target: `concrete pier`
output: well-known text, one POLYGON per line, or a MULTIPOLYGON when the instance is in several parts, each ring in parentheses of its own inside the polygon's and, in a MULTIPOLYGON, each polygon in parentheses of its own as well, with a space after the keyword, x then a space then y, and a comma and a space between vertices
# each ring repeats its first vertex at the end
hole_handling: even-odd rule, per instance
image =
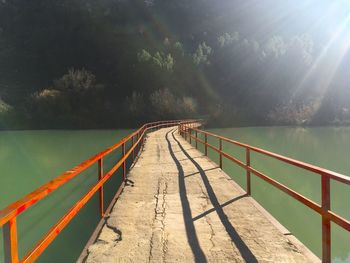
POLYGON ((315 262, 319 261, 314 255, 274 219, 250 197, 246 196, 242 189, 214 163, 184 140, 178 133, 175 128, 165 128, 149 134, 146 140, 143 150, 128 175, 128 182, 94 244, 89 247, 88 252, 87 262, 245 262, 315 262))

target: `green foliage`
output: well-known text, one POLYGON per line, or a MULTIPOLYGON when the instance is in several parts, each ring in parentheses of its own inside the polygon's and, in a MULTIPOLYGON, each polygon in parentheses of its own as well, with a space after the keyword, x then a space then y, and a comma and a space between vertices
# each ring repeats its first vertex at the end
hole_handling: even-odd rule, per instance
POLYGON ((182 56, 186 55, 185 54, 183 46, 181 42, 178 41, 174 43, 174 48, 176 52, 182 56))
POLYGON ((174 118, 182 118, 195 115, 197 112, 197 103, 195 99, 191 97, 178 97, 173 94, 169 89, 161 89, 155 91, 151 94, 149 98, 150 104, 152 108, 153 113, 160 118, 168 117, 170 116, 174 118))
POLYGON ((228 33, 224 33, 224 34, 218 37, 218 42, 220 47, 224 47, 228 45, 232 45, 233 43, 237 43, 240 39, 240 37, 239 32, 234 32, 232 35, 228 33))
POLYGON ((5 114, 12 110, 12 108, 9 104, 5 103, 0 97, 0 114, 5 114))
POLYGON ((162 116, 164 116, 173 115, 177 109, 176 108, 176 99, 174 95, 168 90, 170 89, 163 89, 161 90, 157 90, 153 92, 150 96, 150 101, 151 105, 154 109, 156 114, 162 116))
POLYGON ((103 85, 97 83, 95 75, 84 69, 74 70, 76 69, 71 69, 64 75, 55 81, 52 87, 35 92, 26 101, 25 106, 28 117, 34 125, 38 125, 40 127, 43 125, 48 124, 54 127, 59 127, 62 125, 72 127, 89 127, 95 123, 99 118, 99 114, 106 111, 103 96, 103 85))
POLYGON ((142 51, 138 53, 138 61, 141 62, 145 62, 149 61, 152 57, 150 53, 143 49, 142 50, 142 51))
POLYGON ((158 52, 157 51, 153 57, 152 56, 152 61, 154 65, 158 66, 159 68, 164 69, 168 71, 172 71, 174 65, 174 61, 171 55, 171 54, 164 55, 163 53, 158 52))
MULTIPOLYGON (((321 37, 310 34, 299 34, 300 30, 293 30, 295 19, 288 22, 288 30, 283 30, 283 25, 275 25, 273 10, 286 8, 284 4, 273 2, 260 5, 261 10, 235 1, 185 0, 172 1, 150 0, 117 1, 69 0, 52 1, 48 0, 26 1, 0 1, 0 94, 7 104, 0 100, 0 113, 17 118, 22 127, 40 128, 85 127, 109 127, 135 125, 156 118, 194 117, 198 115, 205 115, 217 125, 241 124, 244 118, 248 124, 285 123, 330 123, 347 121, 350 107, 350 96, 341 96, 348 91, 343 83, 349 83, 348 62, 338 65, 344 72, 334 76, 334 80, 326 85, 324 79, 329 73, 327 64, 334 65, 326 60, 320 69, 315 70, 315 59, 320 56, 322 48, 321 37), (319 101, 317 108, 309 101, 319 101), (272 25, 262 31, 263 25, 272 25)), ((329 41, 327 34, 325 44, 329 41)))
POLYGON ((196 66, 203 64, 208 65, 210 64, 209 57, 210 56, 212 52, 212 48, 209 46, 204 42, 200 44, 199 43, 198 47, 193 55, 193 61, 196 66))
POLYGON ((152 56, 149 52, 143 49, 142 51, 138 53, 138 61, 142 63, 150 62, 155 66, 160 69, 162 69, 171 72, 173 69, 175 62, 171 54, 170 53, 166 55, 162 52, 158 52, 158 51, 152 56))
POLYGON ((269 38, 264 48, 264 54, 267 56, 273 56, 274 58, 278 58, 286 54, 288 46, 287 45, 284 41, 282 37, 278 36, 274 36, 270 38, 269 38))
POLYGON ((310 122, 317 111, 320 105, 319 101, 312 101, 307 104, 305 102, 301 105, 297 105, 292 103, 284 104, 286 105, 281 105, 270 111, 268 118, 271 123, 275 124, 294 125, 292 124, 303 125, 310 124, 310 122))
POLYGON ((90 72, 84 69, 77 70, 73 69, 69 69, 68 73, 64 75, 59 79, 55 81, 54 80, 53 90, 63 91, 64 92, 83 93, 88 92, 94 90, 103 89, 102 85, 96 83, 96 77, 90 72))
POLYGON ((167 71, 172 71, 174 66, 174 62, 175 63, 173 58, 171 54, 167 54, 165 58, 164 56, 163 63, 162 67, 163 66, 167 71))

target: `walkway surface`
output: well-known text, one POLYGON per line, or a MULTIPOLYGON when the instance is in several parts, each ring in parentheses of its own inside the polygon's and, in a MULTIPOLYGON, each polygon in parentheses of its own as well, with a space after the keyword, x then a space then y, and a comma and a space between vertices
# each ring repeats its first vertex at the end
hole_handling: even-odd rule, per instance
POLYGON ((248 262, 311 262, 305 255, 305 247, 297 243, 293 243, 287 233, 283 233, 279 228, 274 225, 264 211, 256 205, 252 198, 245 196, 241 189, 215 164, 185 141, 174 128, 167 128, 148 134, 144 149, 128 176, 129 182, 114 207, 96 242, 89 247, 87 262, 248 262))

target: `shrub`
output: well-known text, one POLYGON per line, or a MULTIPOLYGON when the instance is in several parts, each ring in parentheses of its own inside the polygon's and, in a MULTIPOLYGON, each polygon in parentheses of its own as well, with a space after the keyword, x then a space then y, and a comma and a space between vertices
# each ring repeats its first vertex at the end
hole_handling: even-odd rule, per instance
POLYGON ((167 89, 161 89, 163 90, 158 90, 154 92, 150 95, 150 100, 152 108, 155 113, 161 117, 174 118, 179 118, 193 116, 197 113, 197 103, 195 99, 187 96, 183 97, 177 97, 167 89))
POLYGON ((12 106, 10 106, 10 105, 6 103, 0 98, 0 114, 4 114, 7 113, 12 110, 12 106))
POLYGON ((129 113, 130 113, 134 116, 140 116, 144 114, 145 106, 146 106, 145 103, 144 98, 142 94, 135 91, 134 90, 131 96, 132 97, 127 97, 126 100, 126 107, 129 113))
POLYGON ((212 52, 212 48, 209 46, 204 42, 200 44, 199 45, 197 49, 193 55, 193 61, 195 65, 206 64, 206 65, 210 64, 209 60, 209 56, 210 56, 212 52))
POLYGON ((172 73, 175 62, 172 55, 169 52, 166 56, 163 52, 156 52, 153 56, 147 51, 143 49, 142 51, 138 53, 138 61, 142 63, 149 62, 153 65, 159 68, 168 71, 172 73))
POLYGON ((103 88, 103 86, 99 84, 97 84, 95 75, 88 71, 84 69, 74 70, 76 69, 69 69, 68 73, 64 75, 59 79, 54 81, 53 89, 58 90, 71 92, 84 93, 88 91, 95 90, 103 88))
POLYGON ((56 98, 61 95, 61 92, 59 90, 51 89, 44 89, 44 90, 36 92, 32 95, 34 99, 39 100, 52 99, 56 98))
POLYGON ((285 124, 309 124, 312 118, 319 107, 319 102, 311 102, 309 103, 305 103, 301 105, 297 105, 292 103, 287 104, 278 106, 273 110, 269 112, 268 117, 269 120, 274 123, 285 124))
POLYGON ((174 115, 176 111, 176 99, 174 95, 168 90, 170 89, 163 89, 155 91, 150 95, 150 101, 151 105, 154 110, 159 116, 163 116, 174 115))
POLYGON ((196 113, 197 113, 198 104, 197 103, 195 99, 191 97, 182 97, 178 102, 178 106, 182 111, 183 115, 192 115, 196 113))

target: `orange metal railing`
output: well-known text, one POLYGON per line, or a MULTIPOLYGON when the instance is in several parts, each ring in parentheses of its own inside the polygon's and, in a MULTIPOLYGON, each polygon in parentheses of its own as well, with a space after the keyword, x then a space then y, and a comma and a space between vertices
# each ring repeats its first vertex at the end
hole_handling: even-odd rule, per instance
POLYGON ((349 185, 350 185, 350 177, 322 168, 296 160, 271 152, 236 141, 208 132, 198 129, 191 123, 184 123, 179 125, 179 131, 182 136, 192 144, 192 139, 195 140, 195 145, 198 149, 198 142, 204 144, 204 154, 208 156, 208 147, 215 151, 219 154, 219 164, 222 169, 222 158, 224 157, 232 161, 246 170, 246 191, 248 195, 251 195, 251 174, 253 174, 282 191, 318 213, 322 218, 322 262, 328 263, 331 262, 331 222, 335 223, 344 229, 350 232, 350 221, 331 211, 330 202, 330 179, 349 185), (250 163, 250 152, 255 152, 278 160, 283 162, 306 170, 321 175, 321 205, 313 201, 253 168, 250 163), (222 141, 245 148, 246 152, 246 162, 244 163, 223 151, 222 141), (208 143, 208 137, 210 137, 218 139, 219 148, 216 147, 208 143), (198 134, 204 134, 204 141, 198 138, 198 134))
MULTIPOLYGON (((103 186, 112 175, 121 167, 123 172, 123 180, 125 183, 126 177, 126 161, 130 156, 133 162, 135 157, 138 153, 142 146, 147 132, 157 129, 177 125, 181 123, 186 124, 198 122, 198 120, 173 120, 169 121, 160 121, 146 124, 114 145, 99 153, 49 182, 0 211, 0 225, 3 229, 4 249, 5 262, 10 262, 14 263, 21 262, 32 262, 36 260, 72 219, 97 191, 99 192, 99 212, 102 218, 105 212, 104 205, 104 193, 103 186), (74 205, 42 238, 21 260, 18 256, 17 231, 17 224, 16 222, 17 216, 61 186, 71 180, 89 167, 97 163, 98 165, 98 182, 79 200, 74 205), (103 158, 120 147, 122 148, 122 157, 106 174, 103 170, 103 158), (126 151, 126 144, 131 141, 131 147, 126 151)), ((124 183, 118 189, 117 194, 120 193, 124 183)))

